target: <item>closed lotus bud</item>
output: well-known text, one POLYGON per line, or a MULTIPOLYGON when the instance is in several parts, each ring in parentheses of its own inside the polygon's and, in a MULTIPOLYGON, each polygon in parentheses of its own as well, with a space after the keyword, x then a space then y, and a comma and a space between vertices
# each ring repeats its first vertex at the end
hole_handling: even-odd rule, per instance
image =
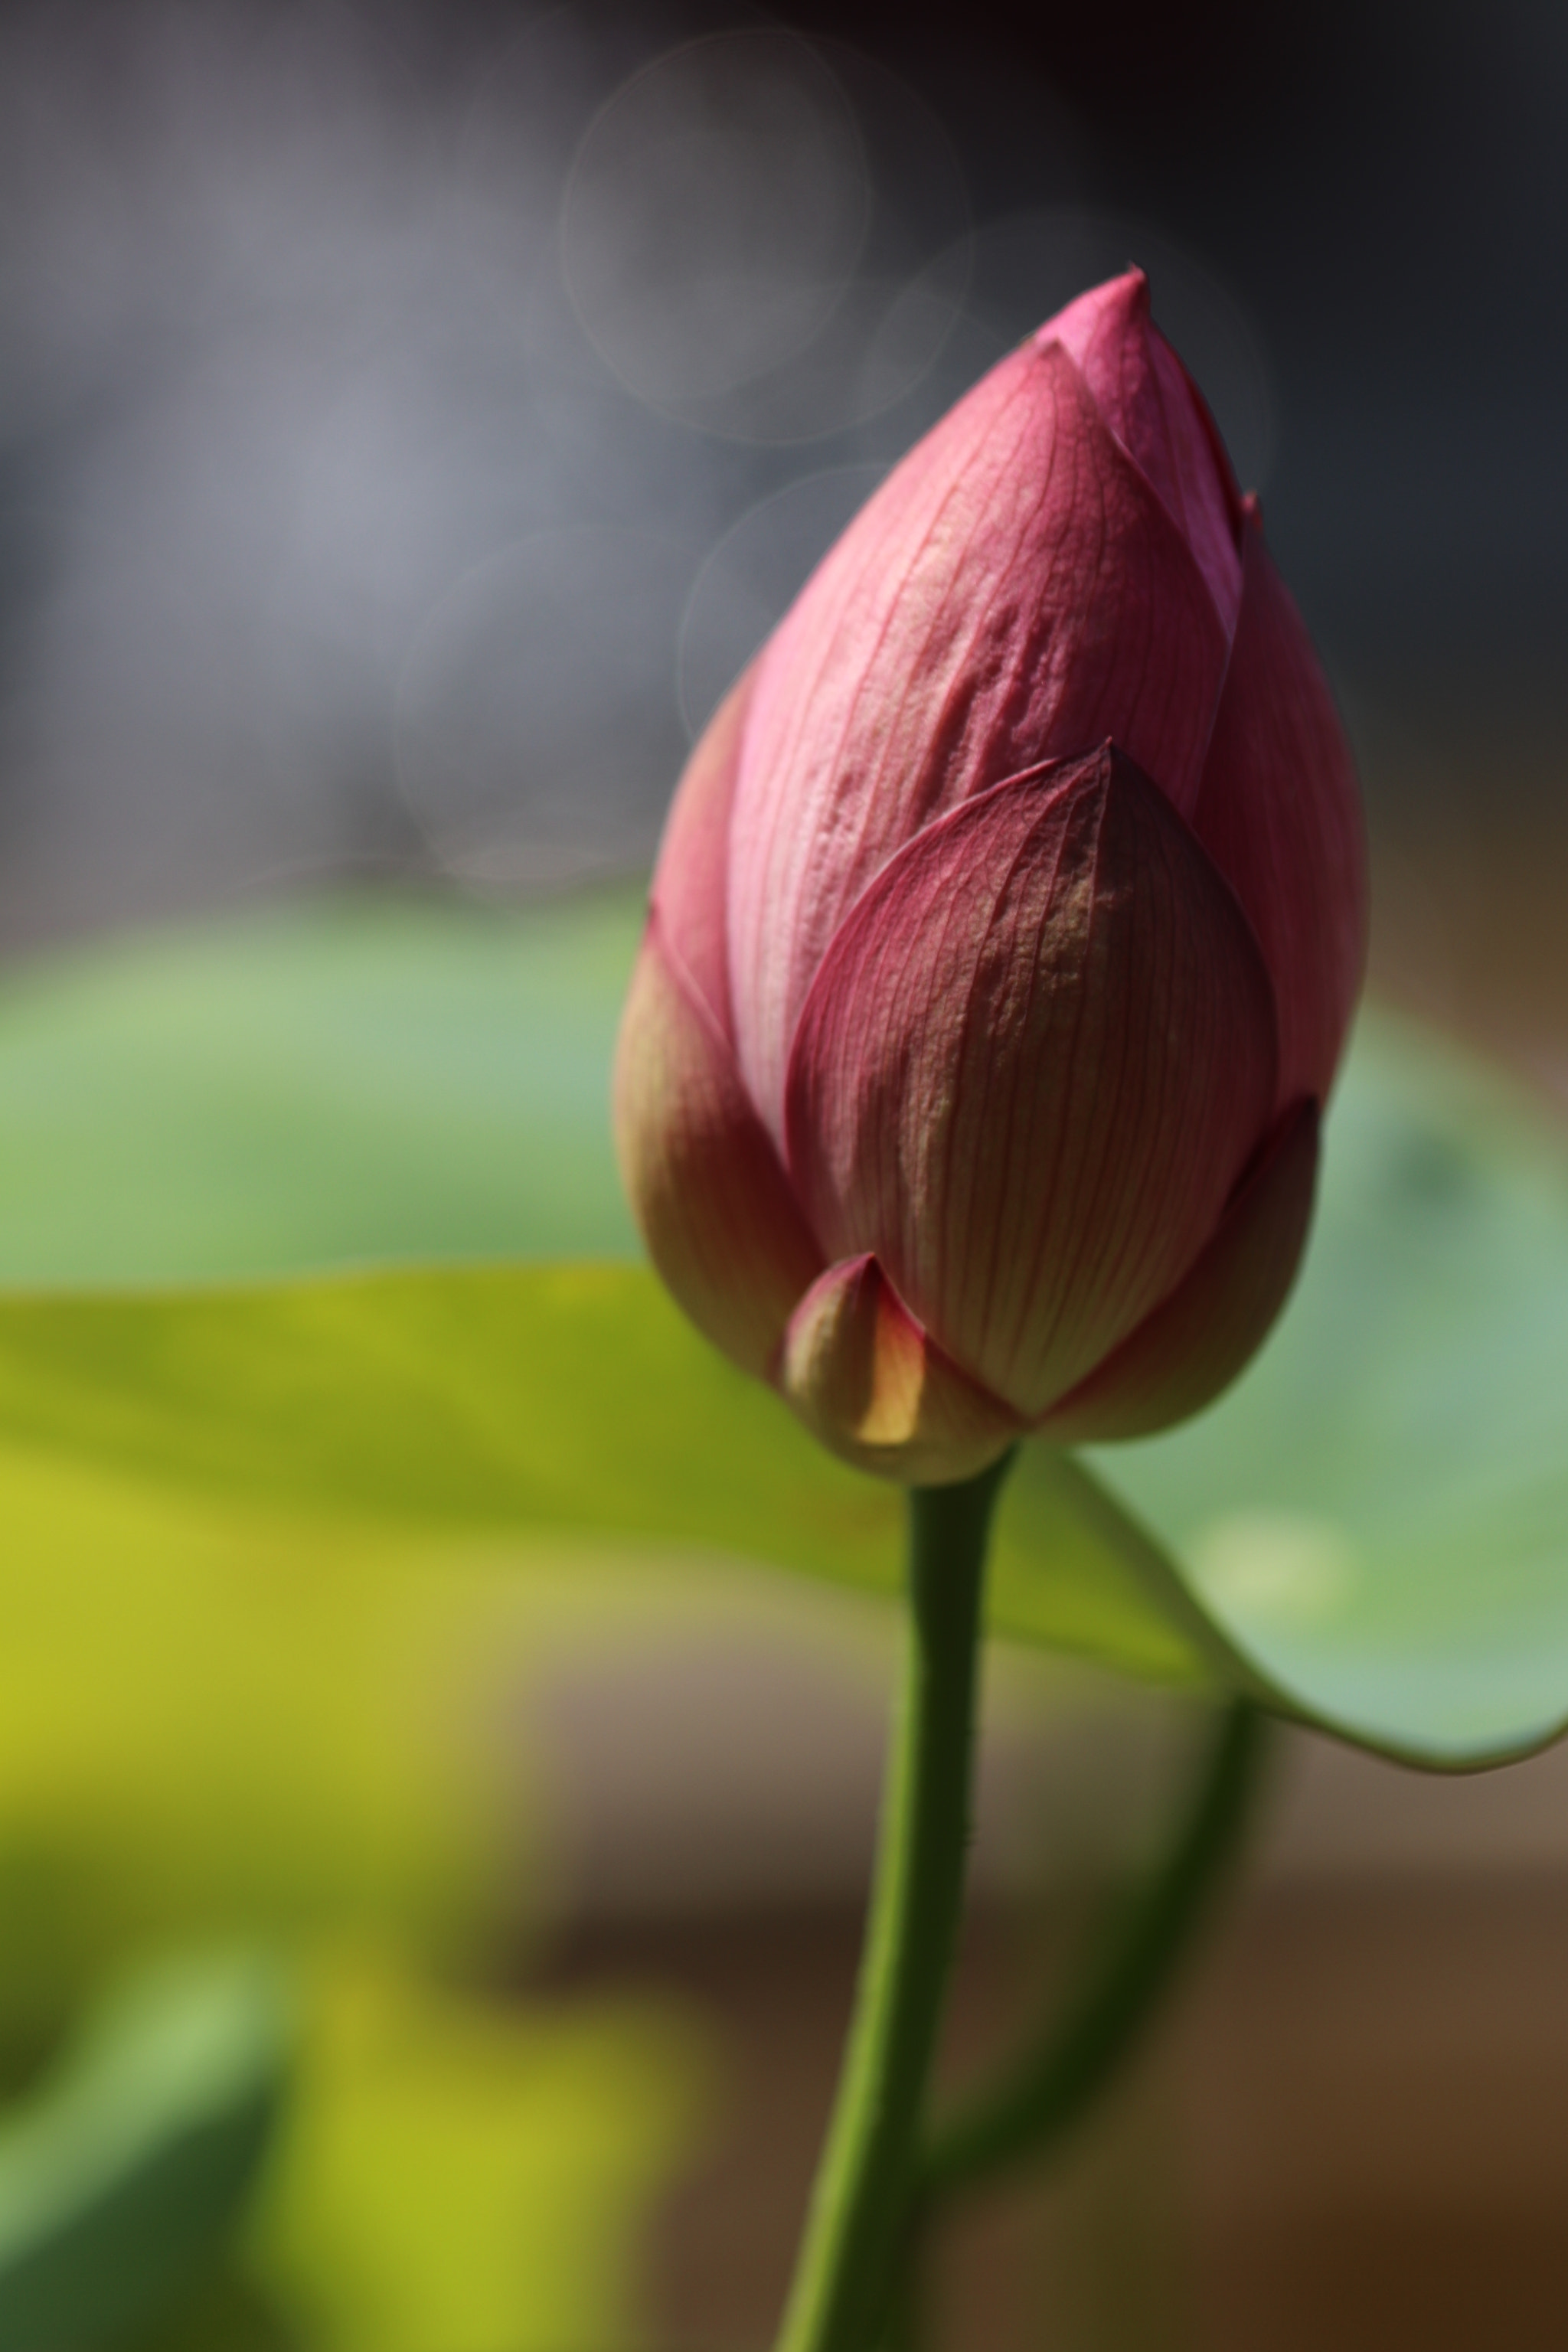
POLYGON ((1068 1443, 1143 1434, 1201 1409, 1251 1357, 1288 1294, 1310 1217, 1320 1119, 1360 980, 1364 930, 1363 848, 1353 768, 1321 669, 1199 395, 1150 320, 1145 280, 1133 272, 1074 302, 984 378, 898 467, 832 550, 698 743, 668 819, 616 1060, 616 1123, 626 1182, 656 1265, 691 1318, 742 1367, 772 1381, 836 1452, 910 1484, 969 1476, 1029 1430, 1068 1443))

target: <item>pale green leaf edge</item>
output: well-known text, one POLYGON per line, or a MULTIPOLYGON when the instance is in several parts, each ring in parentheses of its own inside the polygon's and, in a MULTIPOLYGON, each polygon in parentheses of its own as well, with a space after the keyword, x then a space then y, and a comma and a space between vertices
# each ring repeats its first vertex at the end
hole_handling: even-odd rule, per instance
MULTIPOLYGON (((402 1533, 551 1535, 753 1559, 837 1582, 892 1592, 901 1573, 901 1504, 898 1491, 837 1464, 801 1431, 768 1390, 742 1377, 691 1331, 646 1268, 599 1265, 400 1270, 155 1295, 73 1295, 0 1299, 0 1436, 28 1452, 93 1464, 169 1491, 251 1511, 345 1517, 402 1533), (533 1361, 552 1367, 542 1393, 528 1376, 533 1361)), ((989 1615, 993 1632, 1201 1695, 1245 1691, 1273 1709, 1413 1763, 1464 1770, 1527 1752, 1558 1735, 1567 1717, 1470 1751, 1385 1737, 1374 1724, 1330 1715, 1264 1667, 1204 1612, 1168 1552, 1089 1470, 1067 1456, 1026 1445, 1000 1516, 989 1615)))

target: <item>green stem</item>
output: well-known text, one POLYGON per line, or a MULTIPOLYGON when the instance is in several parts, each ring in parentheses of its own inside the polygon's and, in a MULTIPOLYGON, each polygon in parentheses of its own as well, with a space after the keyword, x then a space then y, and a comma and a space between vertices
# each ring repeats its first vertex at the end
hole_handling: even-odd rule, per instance
POLYGON ((1267 1739, 1268 1717, 1240 1700, 1228 1708, 1182 1836, 1159 1871, 1114 1917, 1067 2011, 1028 2056, 942 2130, 925 2151, 917 2173, 916 2196, 921 2206, 1026 2158, 1038 2158, 1061 2139, 1122 2063, 1152 2016, 1206 1907, 1206 1901, 1240 1841, 1267 1739))
POLYGON ((912 2202, 906 2206, 904 2228, 897 2242, 883 2297, 881 2326, 875 2341, 875 2352, 926 2352, 930 2343, 926 2305, 928 2233, 923 2211, 912 2202))
POLYGON ((924 2092, 935 2047, 962 1908, 984 1559, 992 1509, 1008 1463, 959 1486, 911 1490, 907 1659, 886 1783, 868 1926, 843 2071, 777 2352, 868 2352, 884 2312, 889 2273, 904 2226, 924 2092))

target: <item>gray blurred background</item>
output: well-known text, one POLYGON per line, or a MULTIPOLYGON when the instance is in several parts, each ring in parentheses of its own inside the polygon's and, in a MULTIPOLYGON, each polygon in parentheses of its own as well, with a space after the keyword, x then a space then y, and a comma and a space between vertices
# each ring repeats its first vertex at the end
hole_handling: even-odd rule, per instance
MULTIPOLYGON (((1205 388, 1328 659, 1360 743, 1381 830, 1411 810, 1447 844, 1555 801, 1563 733, 1568 446, 1560 426, 1568 203, 1568 29, 1545 0, 1417 8, 1400 0, 1278 11, 1222 0, 1099 12, 1004 0, 956 12, 805 0, 791 17, 729 0, 571 0, 563 6, 57 1, 7 8, 0 30, 0 950, 356 875, 393 872, 505 896, 645 862, 690 732, 881 469, 1009 343, 1084 284, 1136 258, 1151 271, 1157 313, 1205 388)), ((1390 907, 1436 928, 1416 851, 1394 841, 1390 907)))

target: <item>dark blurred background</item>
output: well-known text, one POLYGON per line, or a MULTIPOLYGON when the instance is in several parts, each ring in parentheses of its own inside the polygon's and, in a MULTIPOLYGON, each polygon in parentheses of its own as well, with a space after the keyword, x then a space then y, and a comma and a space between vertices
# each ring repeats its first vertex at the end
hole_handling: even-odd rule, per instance
MULTIPOLYGON (((1086 284, 1136 260, 1150 271, 1156 312, 1206 391, 1326 658, 1363 760, 1373 840, 1376 977, 1568 1093, 1568 934, 1557 908, 1568 851, 1568 17, 1543 0, 1471 5, 911 5, 574 0, 563 6, 14 1, 0 20, 0 950, 8 955, 299 891, 390 879, 504 903, 646 864, 691 732, 884 467, 1006 346, 1086 284)), ((1044 2273, 1064 2346, 1556 2345, 1567 2282, 1568 2064, 1560 1989, 1568 1958, 1568 1801, 1553 1762, 1459 1791, 1300 1743, 1290 1751, 1267 1864, 1205 1982, 1072 2175, 959 2241, 968 2344, 1031 2343, 1044 2273)), ((700 2173, 669 2203, 652 2273, 663 2339, 714 2347, 765 2340, 836 2057, 875 1779, 877 1691, 858 1686, 836 1748, 818 1686, 772 1643, 726 1651, 702 1685, 729 1691, 708 1736, 690 1660, 595 1685, 552 1732, 580 1821, 577 1919, 550 1964, 561 1996, 640 1974, 680 1986, 724 2025, 739 2086, 700 2173)), ((1041 1961, 1002 1877, 978 1911, 962 2032, 984 2042, 1041 1961)))
POLYGON ((11 947, 338 876, 392 870, 507 894, 646 860, 689 731, 872 480, 994 355, 1085 282, 1136 258, 1151 271, 1158 313, 1207 391, 1327 658, 1358 740, 1390 868, 1385 924, 1433 942, 1453 922, 1422 863, 1467 862, 1475 836, 1557 818, 1568 454, 1559 425, 1568 229, 1568 32, 1547 5, 1080 7, 1003 0, 962 10, 819 0, 775 14, 733 0, 574 0, 566 6, 191 5, 12 5, 0 39, 0 940, 11 947))

